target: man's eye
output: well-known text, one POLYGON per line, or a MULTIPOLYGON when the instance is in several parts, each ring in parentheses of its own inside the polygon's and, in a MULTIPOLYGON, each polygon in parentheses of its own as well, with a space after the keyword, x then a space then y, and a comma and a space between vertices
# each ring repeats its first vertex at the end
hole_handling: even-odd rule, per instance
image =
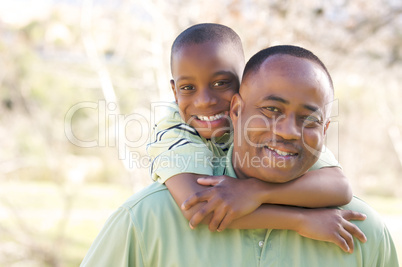
POLYGON ((303 119, 307 122, 318 122, 321 121, 317 118, 313 116, 307 116, 303 119))
POLYGON ((279 109, 275 107, 265 107, 266 110, 273 112, 279 112, 279 109))
POLYGON ((194 90, 194 86, 190 85, 188 85, 180 87, 180 90, 188 91, 189 90, 194 90))
POLYGON ((315 127, 321 124, 321 123, 320 119, 314 116, 309 115, 311 116, 306 116, 302 118, 303 124, 307 127, 315 127))

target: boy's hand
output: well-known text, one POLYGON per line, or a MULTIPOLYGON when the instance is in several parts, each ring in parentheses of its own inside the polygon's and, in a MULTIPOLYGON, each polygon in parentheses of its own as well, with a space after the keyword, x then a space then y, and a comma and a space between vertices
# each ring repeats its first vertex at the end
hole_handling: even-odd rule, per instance
POLYGON ((366 237, 362 231, 355 225, 348 221, 353 220, 366 220, 366 215, 350 210, 326 209, 307 209, 302 214, 302 222, 297 232, 301 235, 305 237, 322 241, 326 241, 334 243, 340 247, 343 251, 352 253, 354 249, 353 235, 362 242, 366 242, 366 237))
POLYGON ((190 221, 190 227, 193 228, 197 226, 208 214, 213 213, 209 226, 210 231, 222 231, 235 219, 243 216, 252 212, 259 207, 262 203, 257 200, 255 192, 259 188, 251 185, 254 179, 245 179, 243 180, 232 178, 228 176, 213 176, 209 177, 196 179, 200 185, 212 186, 212 187, 194 194, 190 197, 182 204, 181 209, 186 210, 200 202, 207 202, 198 212, 194 214, 190 221))

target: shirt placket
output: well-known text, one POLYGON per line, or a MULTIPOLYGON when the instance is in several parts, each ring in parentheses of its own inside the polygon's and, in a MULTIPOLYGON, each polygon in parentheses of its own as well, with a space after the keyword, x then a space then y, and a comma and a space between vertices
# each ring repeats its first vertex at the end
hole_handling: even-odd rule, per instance
POLYGON ((267 243, 271 230, 261 229, 257 229, 259 230, 253 230, 252 235, 252 245, 254 249, 254 257, 256 258, 257 266, 264 266, 261 262, 262 257, 264 252, 267 248, 267 243))

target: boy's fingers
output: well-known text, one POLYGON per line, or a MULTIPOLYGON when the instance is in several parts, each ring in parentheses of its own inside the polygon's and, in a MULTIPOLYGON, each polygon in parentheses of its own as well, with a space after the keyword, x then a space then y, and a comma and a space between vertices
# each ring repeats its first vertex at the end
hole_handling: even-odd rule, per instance
POLYGON ((226 210, 222 209, 217 210, 215 209, 213 213, 213 216, 209 224, 209 230, 212 232, 219 230, 220 225, 226 214, 226 210))
POLYGON ((198 184, 206 186, 214 186, 220 183, 224 178, 220 177, 206 177, 198 178, 197 181, 198 184))
POLYGON ((344 219, 349 221, 352 220, 364 220, 368 217, 365 214, 358 212, 350 210, 342 210, 342 215, 344 219))
POLYGON ((347 246, 345 252, 352 253, 354 249, 354 243, 352 235, 346 230, 345 229, 341 229, 339 233, 341 237, 342 237, 347 244, 347 246))
POLYGON ((226 229, 227 226, 231 223, 233 219, 230 213, 227 213, 221 222, 218 228, 218 232, 220 232, 226 229))
POLYGON ((207 201, 209 198, 210 191, 209 190, 205 190, 196 193, 191 196, 186 200, 182 203, 181 208, 182 210, 186 210, 190 208, 200 202, 207 201))
POLYGON ((209 203, 205 205, 202 208, 194 214, 190 220, 190 226, 192 226, 192 229, 196 227, 197 227, 198 224, 203 221, 206 216, 213 211, 213 209, 212 205, 209 205, 209 203))
POLYGON ((364 243, 368 240, 367 239, 364 233, 355 225, 353 223, 347 222, 344 226, 345 230, 349 232, 352 235, 357 238, 360 242, 364 243))
POLYGON ((349 252, 350 249, 345 239, 339 234, 338 233, 336 240, 333 242, 337 245, 345 252, 349 252))

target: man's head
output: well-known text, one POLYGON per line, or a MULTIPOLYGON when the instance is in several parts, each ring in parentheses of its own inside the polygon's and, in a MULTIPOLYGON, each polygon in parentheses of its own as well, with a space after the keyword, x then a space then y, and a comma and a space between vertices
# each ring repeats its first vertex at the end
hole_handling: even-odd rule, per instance
POLYGON ((234 96, 231 107, 231 116, 234 127, 234 147, 232 160, 237 174, 240 178, 245 177, 253 177, 272 182, 286 182, 294 179, 305 173, 317 160, 321 150, 329 123, 330 105, 333 99, 333 86, 331 78, 324 64, 311 52, 302 48, 294 46, 276 46, 262 50, 252 57, 246 65, 240 90, 240 94, 234 96))
POLYGON ((206 23, 207 24, 197 24, 185 30, 177 37, 172 46, 171 53, 171 69, 172 75, 171 86, 182 117, 184 121, 192 126, 205 138, 217 137, 229 131, 230 122, 228 118, 231 98, 239 89, 241 76, 244 68, 244 55, 240 37, 230 28, 222 25, 206 23))

